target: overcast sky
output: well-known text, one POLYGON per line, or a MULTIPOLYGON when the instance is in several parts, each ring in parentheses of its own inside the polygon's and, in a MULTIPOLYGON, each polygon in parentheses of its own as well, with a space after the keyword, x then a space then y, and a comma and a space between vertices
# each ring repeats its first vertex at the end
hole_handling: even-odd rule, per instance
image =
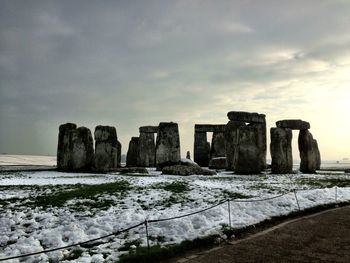
MULTIPOLYGON (((56 154, 58 127, 61 123, 72 122, 93 129, 98 124, 115 126, 125 154, 131 136, 138 136, 138 126, 156 125, 161 121, 179 122, 182 153, 193 150, 193 127, 195 123, 227 123, 227 112, 233 110, 266 113, 269 130, 280 119, 300 118, 311 123, 311 132, 318 141, 323 159, 341 159, 350 155, 350 1, 323 0, 305 1, 194 1, 51 1, 1 0, 0 5, 0 152, 19 154, 56 154)), ((297 141, 296 131, 293 140, 297 141)))

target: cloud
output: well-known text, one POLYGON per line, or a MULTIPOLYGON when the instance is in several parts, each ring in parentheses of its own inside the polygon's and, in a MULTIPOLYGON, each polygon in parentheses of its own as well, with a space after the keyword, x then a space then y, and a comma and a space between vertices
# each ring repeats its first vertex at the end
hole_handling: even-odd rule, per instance
MULTIPOLYGON (((279 4, 274 1, 255 2, 245 1, 176 1, 172 2, 150 1, 137 3, 113 1, 33 1, 29 3, 14 0, 0 2, 0 147, 3 151, 32 153, 55 152, 58 125, 63 122, 73 121, 91 128, 98 124, 116 125, 125 150, 131 136, 137 135, 139 126, 166 121, 177 121, 181 125, 183 152, 193 146, 193 124, 198 123, 227 123, 226 112, 232 110, 258 111, 267 114, 269 125, 282 118, 307 118, 320 130, 326 130, 320 115, 328 115, 327 111, 338 115, 349 109, 341 101, 348 95, 350 56, 348 27, 350 6, 346 1, 321 1, 316 4, 302 1, 291 1, 279 4), (16 144, 16 138, 20 137, 33 142, 16 144), (20 131, 14 135, 13 129, 20 131)), ((330 140, 325 132, 320 132, 321 144, 330 145, 330 140)), ((330 158, 336 155, 335 150, 333 154, 327 153, 330 158)), ((331 123, 339 122, 338 118, 331 123)))

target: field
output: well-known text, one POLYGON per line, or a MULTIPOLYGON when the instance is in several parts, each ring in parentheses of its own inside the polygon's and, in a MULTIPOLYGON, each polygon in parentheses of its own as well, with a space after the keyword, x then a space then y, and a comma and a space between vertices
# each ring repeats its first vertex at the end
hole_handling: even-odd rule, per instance
MULTIPOLYGON (((61 173, 53 171, 33 172, 0 172, 0 259, 7 257, 59 247, 103 236, 148 220, 167 218, 191 213, 217 204, 224 200, 230 200, 231 222, 232 228, 240 228, 257 223, 275 216, 282 216, 299 209, 292 189, 296 189, 300 208, 304 209, 318 205, 350 200, 350 175, 343 172, 322 172, 316 175, 306 175, 300 174, 280 175, 264 174, 251 176, 220 172, 215 176, 191 176, 185 177, 162 175, 153 169, 149 169, 149 175, 135 174, 130 175, 110 174, 89 174, 61 173), (279 198, 256 202, 245 202, 275 196, 285 194, 279 198)), ((224 234, 229 225, 228 206, 227 202, 205 212, 178 219, 147 224, 148 228, 150 246, 178 244, 183 241, 217 234, 225 238, 224 234)), ((74 248, 23 258, 21 262, 116 262, 121 255, 147 244, 145 226, 141 226, 125 233, 74 248)), ((17 259, 11 262, 19 262, 17 259)))

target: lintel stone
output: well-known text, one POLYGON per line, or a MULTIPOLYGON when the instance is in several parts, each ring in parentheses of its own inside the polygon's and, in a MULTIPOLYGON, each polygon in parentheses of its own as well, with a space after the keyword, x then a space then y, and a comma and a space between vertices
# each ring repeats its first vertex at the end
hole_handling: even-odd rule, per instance
POLYGON ((306 130, 310 129, 310 123, 299 119, 288 119, 286 120, 281 120, 276 122, 276 126, 279 128, 288 128, 294 130, 306 130))
POLYGON ((226 126, 225 124, 195 124, 195 132, 225 132, 226 126))
POLYGON ((266 116, 264 114, 254 113, 239 111, 231 111, 227 113, 229 120, 234 121, 240 121, 250 123, 265 123, 266 120, 265 119, 266 116))

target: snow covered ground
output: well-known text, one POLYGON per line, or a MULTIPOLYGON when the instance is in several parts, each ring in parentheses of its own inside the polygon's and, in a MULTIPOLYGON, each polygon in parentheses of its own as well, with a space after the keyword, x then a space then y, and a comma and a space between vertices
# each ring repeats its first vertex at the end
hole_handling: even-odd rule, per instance
POLYGON ((54 156, 45 156, 25 155, 16 155, 4 154, 0 154, 0 166, 5 165, 36 165, 55 166, 56 164, 56 157, 54 156))
MULTIPOLYGON (((150 175, 88 174, 61 173, 52 171, 44 172, 12 172, 0 173, 0 258, 49 249, 99 237, 144 221, 187 214, 216 204, 223 200, 230 199, 232 227, 239 228, 276 216, 287 214, 298 209, 294 194, 289 192, 297 188, 297 196, 302 209, 322 204, 335 202, 336 195, 338 201, 350 200, 350 175, 342 172, 323 172, 317 175, 292 174, 288 175, 275 175, 265 174, 253 176, 237 175, 227 172, 221 172, 216 176, 194 176, 184 177, 165 175, 150 169, 150 175), (287 194, 278 198, 259 202, 247 202, 245 201, 271 197, 282 194, 287 194)), ((150 245, 162 244, 162 245, 178 243, 186 239, 192 239, 213 234, 222 234, 223 225, 228 225, 228 205, 226 203, 202 213, 179 219, 149 224, 150 245)), ((74 249, 57 251, 21 259, 21 262, 113 262, 132 244, 146 246, 145 226, 141 226, 126 233, 104 240, 110 242, 92 247, 81 247, 74 249)), ((16 259, 8 262, 20 262, 16 259)))

